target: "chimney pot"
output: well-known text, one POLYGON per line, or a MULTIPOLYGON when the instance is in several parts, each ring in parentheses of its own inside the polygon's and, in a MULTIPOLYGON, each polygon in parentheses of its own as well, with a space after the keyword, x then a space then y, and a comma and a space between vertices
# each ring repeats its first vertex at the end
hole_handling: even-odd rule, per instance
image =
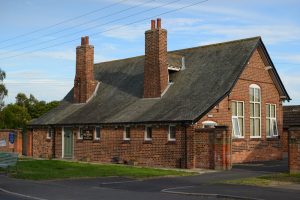
POLYGON ((85 43, 85 38, 83 37, 81 37, 81 45, 82 47, 85 43))
POLYGON ((151 30, 154 30, 155 28, 155 20, 151 20, 151 30))
POLYGON ((160 29, 161 27, 161 18, 157 18, 157 28, 160 29))
POLYGON ((85 39, 85 45, 89 45, 89 36, 86 36, 85 39))

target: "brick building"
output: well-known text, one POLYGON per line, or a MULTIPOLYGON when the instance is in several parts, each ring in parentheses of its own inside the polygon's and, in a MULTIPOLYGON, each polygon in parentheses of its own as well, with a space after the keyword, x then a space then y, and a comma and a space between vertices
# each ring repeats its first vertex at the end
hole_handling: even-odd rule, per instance
POLYGON ((50 157, 91 161, 97 162, 116 162, 133 163, 146 166, 160 166, 164 167, 229 169, 233 163, 278 159, 282 159, 282 144, 279 138, 283 131, 282 102, 290 99, 283 85, 264 45, 260 37, 251 38, 173 51, 167 51, 167 31, 161 27, 161 19, 151 21, 151 29, 145 32, 145 56, 141 56, 94 64, 94 47, 90 45, 88 37, 83 37, 80 45, 76 50, 76 74, 73 88, 61 102, 59 106, 41 117, 30 122, 28 154, 37 157, 50 157))
POLYGON ((291 105, 287 106, 283 106, 283 133, 280 138, 281 139, 283 148, 283 152, 288 152, 288 136, 289 128, 295 127, 299 127, 300 125, 300 105, 291 105))

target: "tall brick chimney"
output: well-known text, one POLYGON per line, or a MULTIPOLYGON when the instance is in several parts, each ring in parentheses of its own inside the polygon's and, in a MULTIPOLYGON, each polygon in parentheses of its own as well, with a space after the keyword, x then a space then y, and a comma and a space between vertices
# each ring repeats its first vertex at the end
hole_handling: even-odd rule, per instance
POLYGON ((144 98, 154 98, 161 97, 162 93, 164 92, 168 85, 169 80, 167 54, 167 31, 161 28, 161 19, 157 19, 157 23, 153 20, 151 20, 151 29, 145 32, 145 52, 144 75, 144 98))
POLYGON ((95 90, 97 83, 97 82, 94 78, 94 47, 91 45, 89 45, 89 37, 87 36, 81 38, 81 45, 76 48, 76 73, 74 83, 74 102, 77 103, 86 103, 93 94, 95 90))

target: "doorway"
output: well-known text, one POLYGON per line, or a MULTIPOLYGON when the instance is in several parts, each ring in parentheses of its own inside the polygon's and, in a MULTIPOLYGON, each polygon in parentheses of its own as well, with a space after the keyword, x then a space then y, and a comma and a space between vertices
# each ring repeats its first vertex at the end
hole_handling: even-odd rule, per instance
POLYGON ((72 129, 70 128, 64 128, 63 143, 64 147, 63 145, 63 158, 68 159, 72 159, 73 157, 73 136, 72 129))

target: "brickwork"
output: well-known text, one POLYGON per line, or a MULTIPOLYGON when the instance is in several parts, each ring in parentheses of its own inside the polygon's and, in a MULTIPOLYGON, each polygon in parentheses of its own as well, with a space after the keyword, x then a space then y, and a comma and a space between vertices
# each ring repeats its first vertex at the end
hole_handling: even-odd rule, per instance
POLYGON ((289 169, 290 173, 300 173, 300 128, 299 126, 297 127, 293 127, 289 129, 289 134, 288 138, 289 144, 289 151, 288 149, 289 157, 289 169))
POLYGON ((85 38, 82 38, 81 46, 76 47, 76 73, 74 83, 74 101, 77 103, 86 103, 88 100, 93 94, 95 90, 97 83, 94 78, 94 47, 90 45, 89 44, 88 37, 84 37, 85 38))
POLYGON ((202 127, 202 122, 208 120, 217 122, 219 124, 228 126, 228 132, 232 134, 231 109, 231 101, 235 100, 244 102, 244 122, 245 134, 243 139, 233 139, 232 144, 232 162, 234 163, 280 159, 282 158, 282 146, 280 140, 277 138, 266 138, 266 103, 276 104, 276 112, 279 136, 282 136, 283 131, 282 120, 282 104, 280 100, 280 96, 268 72, 265 68, 264 58, 258 48, 253 54, 229 96, 228 96, 223 100, 213 109, 197 123, 197 127, 202 127), (261 138, 250 138, 250 113, 249 90, 249 86, 252 84, 256 84, 260 86, 261 90, 261 138))
POLYGON ((283 129, 283 134, 281 134, 280 138, 282 146, 282 151, 285 153, 289 152, 288 151, 288 129, 286 128, 283 129))
POLYGON ((214 133, 215 129, 196 129, 195 140, 194 138, 195 152, 195 159, 194 163, 196 168, 205 168, 214 169, 214 133))
POLYGON ((151 30, 145 31, 145 53, 144 76, 144 98, 152 98, 161 97, 161 95, 168 86, 168 76, 169 76, 168 72, 167 49, 167 30, 160 28, 160 18, 157 21, 157 27, 155 27, 155 21, 152 20, 152 25, 151 30))
POLYGON ((181 167, 184 162, 184 153, 185 143, 184 139, 183 128, 178 127, 176 134, 176 141, 172 142, 168 141, 168 126, 152 127, 152 141, 145 141, 144 134, 145 126, 138 126, 136 127, 131 127, 131 137, 130 141, 123 141, 124 128, 122 127, 114 128, 116 127, 105 128, 101 129, 101 139, 98 141, 93 141, 77 140, 75 136, 74 151, 74 157, 79 160, 85 160, 107 162, 111 162, 113 157, 119 157, 123 162, 136 161, 140 165, 144 166, 175 167, 181 167))
POLYGON ((194 141, 195 149, 195 159, 194 163, 196 168, 204 168, 222 170, 226 170, 231 169, 231 134, 227 131, 227 127, 220 126, 222 127, 210 128, 201 128, 196 130, 194 141))
POLYGON ((37 129, 32 132, 33 138, 32 136, 33 141, 33 145, 32 152, 33 157, 48 158, 52 158, 53 153, 52 148, 52 139, 47 138, 48 129, 37 129))
MULTIPOLYGON (((147 142, 144 138, 145 126, 132 126, 130 131, 131 139, 127 141, 123 139, 124 131, 124 127, 101 127, 101 140, 85 140, 77 139, 77 134, 78 128, 73 128, 73 157, 75 160, 110 163, 114 158, 118 158, 123 163, 135 163, 141 166, 168 167, 179 168, 197 168, 220 169, 231 169, 230 154, 230 143, 228 139, 231 136, 223 126, 215 129, 196 129, 192 126, 176 126, 176 141, 168 141, 168 125, 152 126, 152 140, 147 142)), ((62 158, 62 128, 56 128, 55 135, 51 140, 46 138, 47 133, 47 129, 38 129, 33 131, 33 156, 48 158, 54 154, 56 158, 62 158), (53 148, 53 143, 56 146, 53 148)))
POLYGON ((7 129, 4 129, 0 130, 0 141, 6 140, 5 141, 5 147, 3 142, 2 146, 0 146, 0 152, 14 152, 19 154, 22 155, 22 131, 21 129, 15 130, 7 129), (14 133, 14 143, 12 144, 9 143, 9 133, 14 133))

